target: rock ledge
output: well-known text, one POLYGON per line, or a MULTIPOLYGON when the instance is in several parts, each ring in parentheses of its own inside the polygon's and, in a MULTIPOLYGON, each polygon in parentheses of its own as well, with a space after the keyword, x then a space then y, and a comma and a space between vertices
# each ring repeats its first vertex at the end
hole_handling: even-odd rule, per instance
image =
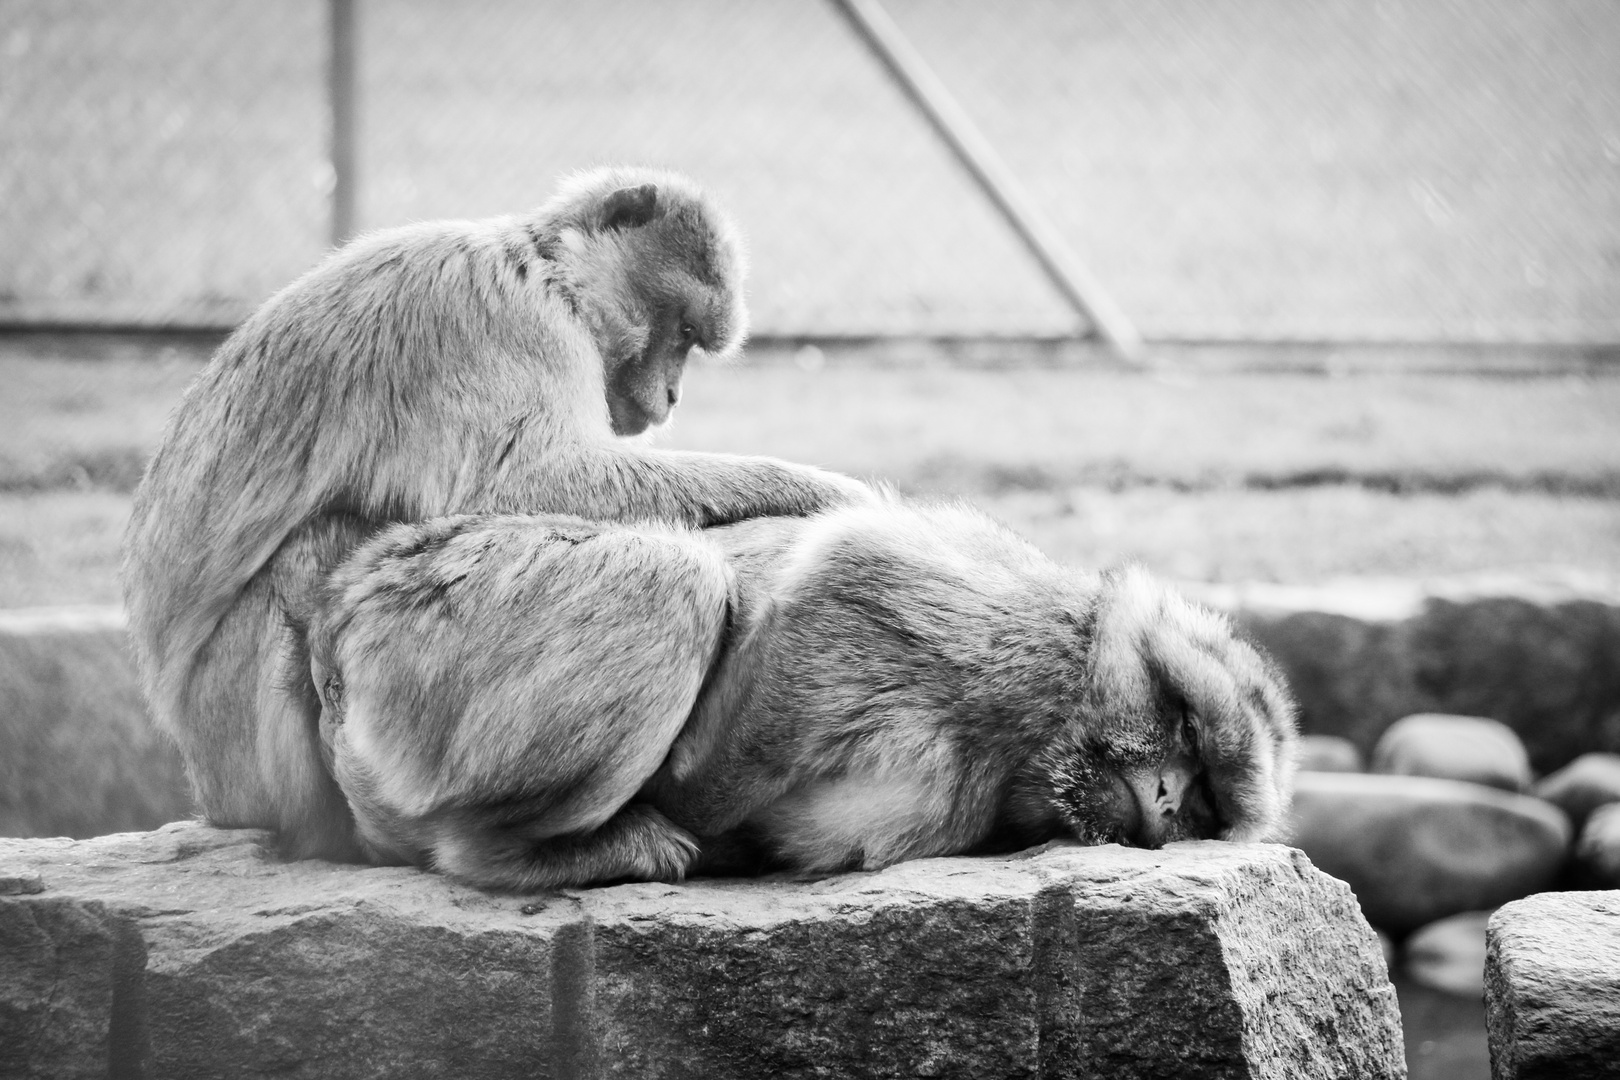
POLYGON ((415 870, 278 862, 262 848, 263 834, 178 823, 153 832, 87 840, 0 840, 0 1073, 9 1076, 545 1076, 1404 1077, 1398 1007, 1376 942, 1346 886, 1314 869, 1300 852, 1274 845, 1179 844, 1158 852, 1053 845, 1011 857, 927 860, 814 882, 700 880, 681 885, 627 885, 530 897, 491 896, 415 870))

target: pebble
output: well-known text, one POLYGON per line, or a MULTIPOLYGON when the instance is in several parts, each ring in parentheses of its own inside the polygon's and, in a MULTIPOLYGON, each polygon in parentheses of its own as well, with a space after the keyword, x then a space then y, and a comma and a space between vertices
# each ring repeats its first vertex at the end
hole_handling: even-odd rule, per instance
POLYGON ((1572 831, 1564 812, 1542 800, 1463 781, 1396 775, 1303 772, 1297 775, 1290 841, 1305 852, 1318 868, 1349 883, 1370 923, 1398 937, 1434 921, 1463 912, 1487 909, 1550 887, 1566 862, 1572 831))
POLYGON ((1589 889, 1620 889, 1620 803, 1609 803, 1593 811, 1582 828, 1575 846, 1573 871, 1575 882, 1589 889))
POLYGON ((1620 802, 1620 754, 1593 752, 1583 755, 1539 781, 1534 788, 1535 794, 1560 806, 1570 817, 1578 830, 1594 809, 1607 803, 1620 802))
POLYGON ((1427 713, 1410 715, 1392 724, 1380 737, 1372 753, 1371 772, 1467 781, 1517 792, 1529 790, 1532 777, 1528 754, 1517 734, 1505 724, 1490 718, 1427 713))
POLYGON ((1300 738, 1298 766, 1301 770, 1328 772, 1365 772, 1365 760, 1359 748, 1350 740, 1340 736, 1313 734, 1306 734, 1300 738))
POLYGON ((1403 967, 1408 978, 1421 985, 1461 996, 1479 998, 1483 995, 1486 952, 1486 926, 1493 910, 1462 912, 1429 924, 1413 932, 1405 942, 1403 967))

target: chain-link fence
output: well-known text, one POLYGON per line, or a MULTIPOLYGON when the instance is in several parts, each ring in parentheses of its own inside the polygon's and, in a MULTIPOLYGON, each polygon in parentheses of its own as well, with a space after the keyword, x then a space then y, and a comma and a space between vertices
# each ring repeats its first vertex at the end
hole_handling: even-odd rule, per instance
POLYGON ((0 0, 0 312, 12 321, 203 322, 233 319, 318 257, 326 237, 327 165, 326 25, 320 0, 271 4, 242 0, 153 0, 135 4, 81 0, 0 0))
MULTIPOLYGON (((886 0, 886 9, 1041 210, 1148 338, 1620 342, 1620 11, 1611 0, 1219 0, 886 0)), ((511 211, 544 199, 558 172, 622 160, 680 168, 717 191, 751 236, 756 333, 790 335, 1059 335, 1084 323, 848 19, 830 0, 356 0, 354 210, 359 227, 511 211)), ((331 0, 143 0, 0 0, 0 321, 229 323, 318 257, 331 234, 331 0)))

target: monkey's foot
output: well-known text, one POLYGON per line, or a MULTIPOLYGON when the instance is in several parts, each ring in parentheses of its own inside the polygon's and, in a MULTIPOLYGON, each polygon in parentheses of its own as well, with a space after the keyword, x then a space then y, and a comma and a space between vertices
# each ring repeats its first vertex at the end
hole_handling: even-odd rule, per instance
POLYGON ((434 864, 443 872, 480 887, 521 892, 615 881, 680 881, 696 862, 700 849, 695 838, 648 804, 632 803, 593 832, 555 836, 538 842, 509 831, 461 827, 440 838, 433 851, 434 864))

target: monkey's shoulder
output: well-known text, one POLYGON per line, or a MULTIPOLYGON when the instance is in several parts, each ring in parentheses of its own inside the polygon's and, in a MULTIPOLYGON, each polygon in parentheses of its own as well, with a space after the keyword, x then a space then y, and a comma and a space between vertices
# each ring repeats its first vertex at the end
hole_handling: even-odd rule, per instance
POLYGON ((1040 599, 1088 592, 1095 587, 1095 575, 1061 566, 990 517, 965 504, 884 502, 844 508, 803 520, 775 565, 778 600, 823 605, 828 599, 857 608, 900 603, 907 609, 948 613, 991 607, 1046 605, 1040 599))

